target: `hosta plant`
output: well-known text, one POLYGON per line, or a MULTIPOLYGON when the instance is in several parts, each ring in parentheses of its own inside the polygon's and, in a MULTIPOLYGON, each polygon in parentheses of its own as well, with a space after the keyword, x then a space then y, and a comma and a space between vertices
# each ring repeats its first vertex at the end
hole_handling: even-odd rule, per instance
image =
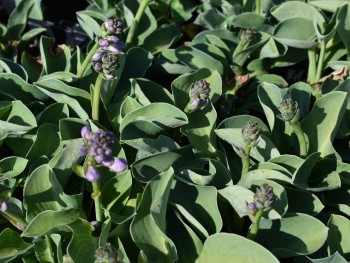
POLYGON ((19 0, 7 23, 0 27, 0 262, 100 262, 181 263, 258 262, 325 263, 350 261, 350 151, 349 146, 350 124, 349 32, 350 24, 350 2, 343 1, 232 0, 228 1, 154 0, 88 1, 89 7, 77 12, 77 21, 90 39, 88 47, 68 46, 46 36, 42 28, 26 31, 27 19, 33 10, 40 13, 40 1, 19 0))

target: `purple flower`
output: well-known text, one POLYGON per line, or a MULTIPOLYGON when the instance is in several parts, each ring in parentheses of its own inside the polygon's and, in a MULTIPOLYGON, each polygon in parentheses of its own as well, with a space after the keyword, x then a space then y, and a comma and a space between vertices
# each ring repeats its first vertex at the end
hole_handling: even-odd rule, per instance
POLYGON ((113 162, 103 162, 103 166, 104 165, 108 167, 112 170, 116 172, 121 172, 127 169, 128 164, 126 160, 122 158, 118 158, 114 157, 113 162))
POLYGON ((256 193, 254 196, 254 204, 257 209, 262 209, 267 210, 271 208, 271 204, 275 201, 275 195, 273 191, 273 188, 266 183, 256 189, 256 193))
POLYGON ((4 200, 1 202, 0 211, 5 212, 8 208, 9 204, 8 200, 4 200))
POLYGON ((88 181, 93 182, 98 181, 100 179, 100 175, 96 168, 91 164, 88 164, 88 168, 87 172, 85 176, 88 181))
POLYGON ((100 39, 99 42, 100 47, 107 47, 109 45, 109 41, 106 39, 100 39))
POLYGON ((256 211, 257 211, 256 207, 254 203, 247 203, 247 208, 250 214, 255 215, 256 211))

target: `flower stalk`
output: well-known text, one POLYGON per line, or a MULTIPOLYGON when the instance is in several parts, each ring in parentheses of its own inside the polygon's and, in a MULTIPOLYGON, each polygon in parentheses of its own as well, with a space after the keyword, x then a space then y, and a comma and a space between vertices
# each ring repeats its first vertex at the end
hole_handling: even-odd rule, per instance
POLYGON ((102 88, 103 79, 100 73, 97 78, 95 83, 91 100, 92 102, 92 119, 98 121, 99 119, 99 114, 100 100, 101 86, 102 88))
POLYGON ((299 143, 300 155, 301 157, 305 157, 307 154, 307 146, 305 136, 303 132, 299 122, 300 116, 300 111, 298 107, 298 103, 293 101, 290 99, 283 99, 280 104, 279 107, 278 107, 281 113, 277 115, 278 118, 289 123, 292 127, 297 137, 299 143))
POLYGON ((93 191, 91 195, 92 199, 94 200, 95 210, 96 221, 99 222, 103 222, 104 219, 102 206, 101 195, 101 188, 100 181, 98 180, 92 182, 93 191))
POLYGON ((136 14, 133 22, 127 36, 126 43, 126 48, 129 49, 133 41, 135 33, 138 27, 139 23, 146 8, 151 1, 152 0, 142 0, 136 14))
POLYGON ((83 62, 77 73, 77 78, 80 79, 81 79, 85 71, 91 60, 91 59, 99 47, 99 45, 97 41, 88 53, 83 62))
POLYGON ((247 236, 247 238, 251 240, 255 240, 255 238, 259 230, 259 227, 260 221, 264 213, 265 212, 270 210, 272 205, 276 198, 276 197, 273 191, 273 188, 266 183, 264 183, 264 184, 257 188, 254 197, 254 201, 251 203, 247 203, 246 209, 248 215, 252 222, 251 228, 249 230, 247 236))

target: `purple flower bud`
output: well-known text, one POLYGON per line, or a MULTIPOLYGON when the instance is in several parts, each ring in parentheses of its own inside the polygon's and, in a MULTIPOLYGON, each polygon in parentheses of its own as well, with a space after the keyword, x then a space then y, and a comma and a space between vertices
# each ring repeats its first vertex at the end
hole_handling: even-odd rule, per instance
POLYGON ((250 214, 251 213, 252 215, 256 215, 255 214, 257 210, 255 205, 253 204, 255 203, 247 203, 247 208, 250 214))
POLYGON ((101 28, 103 32, 103 33, 108 34, 117 34, 122 32, 123 28, 123 24, 121 20, 119 19, 107 19, 103 24, 101 28))
POLYGON ((127 169, 128 164, 126 160, 122 158, 114 158, 114 159, 113 163, 107 162, 106 162, 102 164, 108 167, 112 170, 116 172, 121 172, 127 169))
POLYGON ((95 62, 94 64, 93 62, 93 67, 96 72, 101 72, 102 68, 102 64, 97 62, 95 62))
POLYGON ((5 212, 8 208, 9 204, 7 200, 3 200, 0 207, 0 211, 5 212))
POLYGON ((81 130, 81 137, 84 138, 85 138, 87 134, 92 132, 90 127, 88 126, 84 126, 81 130))
POLYGON ((88 163, 88 168, 87 172, 85 176, 88 181, 93 182, 94 182, 100 179, 100 175, 96 168, 93 165, 89 164, 88 163))
POLYGON ((95 52, 95 53, 91 59, 91 61, 95 62, 96 61, 101 61, 104 54, 104 52, 95 52))
POLYGON ((115 53, 122 52, 124 50, 125 46, 125 44, 123 42, 119 41, 116 43, 112 43, 105 47, 102 47, 103 50, 110 51, 115 53))
POLYGON ((91 221, 90 224, 94 229, 94 230, 98 229, 99 225, 99 222, 97 221, 91 221))
POLYGON ((78 151, 78 152, 80 156, 84 156, 87 155, 87 148, 84 146, 79 146, 78 151))
POLYGON ((108 42, 116 43, 120 40, 119 39, 117 36, 111 35, 112 36, 107 36, 106 39, 108 42))
POLYGON ((107 47, 109 44, 108 40, 104 39, 100 39, 99 42, 100 47, 107 47))

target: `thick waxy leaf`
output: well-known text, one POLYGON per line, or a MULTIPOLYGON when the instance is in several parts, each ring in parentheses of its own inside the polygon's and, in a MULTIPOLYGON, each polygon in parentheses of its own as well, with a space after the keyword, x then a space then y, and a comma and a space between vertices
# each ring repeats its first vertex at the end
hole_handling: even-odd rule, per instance
POLYGON ((222 13, 220 12, 216 9, 209 9, 199 14, 194 22, 196 24, 208 29, 224 28, 226 23, 226 16, 222 13))
POLYGON ((143 250, 150 262, 159 263, 169 263, 177 260, 177 256, 176 249, 173 242, 165 235, 166 227, 166 216, 167 204, 173 177, 174 170, 170 167, 169 169, 164 169, 164 172, 154 178, 146 187, 144 191, 139 206, 138 204, 137 213, 130 226, 131 236, 138 247, 143 250))
POLYGON ((246 12, 236 16, 232 19, 232 24, 237 27, 244 28, 253 28, 258 27, 264 25, 266 18, 262 16, 252 12, 246 12))
MULTIPOLYGON (((276 6, 271 9, 271 13, 277 20, 282 21, 292 18, 298 17, 301 18, 307 19, 312 21, 315 20, 320 25, 318 26, 322 26, 325 21, 325 20, 321 13, 312 5, 311 4, 297 1, 291 1, 289 2, 284 2, 283 4, 276 6)), ((313 3, 314 1, 310 2, 313 3)))
POLYGON ((176 55, 179 60, 191 69, 194 70, 198 70, 203 68, 203 65, 206 65, 206 68, 213 71, 217 70, 221 76, 224 72, 223 64, 211 56, 200 50, 193 47, 187 47, 183 46, 176 49, 176 55))
POLYGON ((46 74, 54 73, 58 71, 69 71, 71 54, 68 46, 64 45, 59 45, 56 51, 55 49, 55 52, 53 48, 55 40, 53 38, 49 38, 44 36, 42 36, 40 40, 40 50, 43 67, 46 74))
POLYGON ((298 17, 295 17, 284 20, 278 24, 274 31, 273 35, 276 41, 291 47, 299 48, 304 49, 308 49, 316 47, 318 43, 314 41, 316 34, 312 21, 304 18, 298 17), (299 30, 302 28, 304 30, 299 30))
POLYGON ((140 120, 150 122, 155 124, 161 128, 175 128, 183 125, 187 122, 187 118, 185 114, 181 111, 175 107, 169 104, 163 103, 155 103, 148 105, 133 111, 126 115, 122 122, 120 126, 121 135, 123 140, 123 131, 127 125, 135 121, 140 120))
POLYGON ((26 167, 28 160, 21 157, 11 156, 6 158, 5 158, 0 161, 0 182, 15 177, 23 172, 26 167))
POLYGON ((174 167, 175 172, 186 167, 201 168, 203 167, 203 163, 193 154, 192 150, 189 146, 185 146, 185 147, 155 154, 147 157, 143 159, 137 161, 131 165, 132 172, 134 177, 138 180, 142 182, 149 182, 152 178, 166 169, 170 166, 174 167))
POLYGON ((45 235, 55 228, 64 227, 79 218, 84 218, 85 216, 81 209, 70 209, 66 210, 56 211, 51 211, 47 210, 42 212, 35 217, 25 229, 21 236, 29 237, 33 237, 38 236, 45 235))
POLYGON ((337 209, 341 212, 349 216, 350 216, 350 191, 347 185, 338 189, 324 193, 324 202, 328 207, 332 207, 337 209))
POLYGON ((283 258, 298 255, 305 255, 310 254, 318 250, 323 245, 327 238, 328 229, 322 222, 315 218, 305 214, 286 214, 282 219, 273 221, 262 219, 260 223, 259 231, 256 240, 263 245, 279 258, 283 258))
POLYGON ((249 188, 253 180, 264 179, 272 180, 277 181, 284 184, 288 184, 292 182, 292 177, 288 174, 283 173, 279 171, 267 169, 257 169, 255 170, 250 171, 244 175, 238 183, 238 185, 240 185, 249 188))
POLYGON ((19 233, 16 232, 8 228, 7 228, 0 233, 0 257, 2 262, 9 262, 16 257, 20 255, 22 255, 29 250, 32 246, 31 244, 27 243, 20 237, 19 233))
POLYGON ((28 16, 28 14, 35 1, 36 0, 29 0, 25 1, 20 1, 18 5, 11 14, 8 21, 7 34, 8 41, 9 40, 20 40, 20 37, 22 33, 25 28, 28 16))
MULTIPOLYGON (((344 2, 343 4, 340 8, 337 16, 337 20, 340 22, 337 28, 337 32, 346 48, 348 58, 350 55, 350 45, 348 39, 348 38, 350 31, 347 25, 349 23, 350 15, 350 5, 348 1, 346 1, 346 5, 344 2)), ((341 1, 340 1, 338 2, 343 2, 341 1)))
POLYGON ((209 171, 202 169, 194 169, 194 171, 189 169, 185 169, 176 174, 177 176, 186 181, 197 185, 204 186, 213 186, 218 189, 222 189, 228 186, 233 184, 231 174, 229 170, 220 162, 215 160, 209 160, 209 171))
POLYGON ((204 244, 203 249, 198 260, 198 263, 211 263, 226 262, 230 262, 234 259, 235 262, 239 262, 252 263, 260 262, 279 263, 278 259, 271 254, 268 250, 257 243, 235 234, 222 233, 218 233, 211 236, 206 240, 204 244))
POLYGON ((329 220, 327 225, 329 228, 328 236, 327 241, 330 253, 332 253, 339 252, 346 260, 350 260, 350 239, 349 235, 346 234, 350 226, 350 221, 346 218, 340 215, 337 215, 333 214, 329 220))
POLYGON ((100 36, 101 34, 101 26, 103 22, 108 18, 102 14, 102 13, 89 10, 84 10, 82 11, 77 12, 77 19, 80 25, 91 39, 94 39, 94 36, 100 36))
POLYGON ((339 156, 336 152, 332 144, 345 112, 347 95, 345 92, 335 91, 322 96, 314 105, 312 110, 308 116, 301 122, 301 126, 306 138, 308 146, 308 153, 320 152, 322 157, 331 155, 339 158, 339 156))
POLYGON ((231 185, 227 187, 218 191, 220 195, 228 201, 240 217, 247 215, 247 203, 253 202, 254 198, 254 193, 250 190, 244 187, 237 185, 231 185))
POLYGON ((288 213, 302 213, 314 216, 320 212, 325 207, 317 196, 307 191, 303 190, 290 188, 288 187, 284 187, 286 191, 288 200, 288 213))
POLYGON ((44 80, 36 82, 35 84, 38 88, 40 90, 48 96, 60 103, 64 103, 71 107, 78 116, 83 120, 89 119, 89 116, 87 112, 91 111, 90 101, 90 97, 89 93, 81 89, 79 89, 69 86, 61 81, 54 79, 47 79, 49 80, 44 80))
POLYGON ((70 117, 69 116, 69 112, 67 104, 59 103, 54 103, 49 106, 43 111, 40 114, 36 116, 39 127, 41 124, 48 123, 59 125, 59 121, 62 119, 70 117))
POLYGON ((295 258, 295 260, 293 260, 293 263, 345 263, 349 262, 347 261, 337 252, 332 255, 328 257, 316 259, 313 259, 309 257, 305 256, 300 256, 295 258))
MULTIPOLYGON (((319 191, 332 190, 341 187, 341 182, 339 174, 334 170, 327 169, 327 165, 332 164, 328 162, 324 167, 326 169, 319 169, 322 164, 322 160, 318 161, 321 154, 317 152, 310 155, 298 169, 294 172, 293 177, 293 184, 299 187, 312 191, 319 192, 319 191), (316 169, 313 176, 312 173, 315 167, 316 169)), ((336 159, 331 159, 335 163, 336 163, 336 159)))
POLYGON ((102 204, 106 209, 115 213, 119 213, 123 209, 127 202, 129 198, 130 193, 132 184, 132 177, 129 169, 126 171, 117 175, 108 181, 103 185, 102 192, 102 204))
POLYGON ((24 68, 19 64, 13 62, 13 61, 5 59, 0 59, 0 72, 7 73, 12 73, 14 74, 13 77, 19 77, 23 79, 24 81, 28 81, 28 75, 24 68))
POLYGON ((162 27, 153 31, 150 35, 145 38, 143 45, 144 48, 148 50, 153 54, 160 52, 165 49, 168 48, 174 43, 181 37, 181 34, 177 28, 173 25, 168 25, 163 27, 162 27))
POLYGON ((98 246, 98 241, 99 241, 98 237, 94 236, 93 233, 94 228, 88 221, 81 219, 77 219, 72 223, 67 226, 72 230, 73 234, 72 238, 68 246, 67 251, 73 262, 81 263, 90 262, 94 262, 95 258, 95 252, 98 246))
POLYGON ((35 141, 29 150, 26 156, 26 157, 30 159, 34 159, 44 155, 48 157, 51 157, 58 147, 60 143, 60 140, 59 129, 57 125, 49 123, 45 123, 38 128, 35 141))
POLYGON ((217 150, 216 143, 216 135, 213 131, 216 123, 217 114, 214 108, 210 102, 203 109, 192 112, 188 114, 188 123, 181 128, 181 132, 187 136, 193 148, 194 153, 199 157, 197 158, 210 159, 223 160, 223 155, 217 150))
POLYGON ((0 138, 4 137, 9 134, 23 134, 31 130, 37 126, 35 118, 31 111, 20 101, 15 101, 11 102, 4 102, 0 103, 0 138))
POLYGON ((46 163, 33 171, 31 175, 27 179, 24 188, 24 204, 26 211, 27 221, 30 222, 36 216, 42 212, 48 210, 58 211, 67 209, 78 208, 80 207, 81 197, 80 195, 74 196, 69 196, 64 193, 56 178, 55 174, 52 171, 46 163))
POLYGON ((168 227, 167 232, 170 238, 175 244, 178 257, 178 262, 188 263, 193 262, 197 259, 202 249, 203 245, 202 241, 200 239, 188 224, 181 216, 176 210, 169 207, 167 214, 167 224, 172 227, 168 227))
POLYGON ((64 187, 69 179, 73 172, 72 169, 72 165, 78 163, 84 157, 81 157, 78 151, 79 147, 83 145, 83 141, 80 137, 80 139, 76 139, 70 140, 65 144, 64 148, 56 153, 49 162, 49 165, 57 177, 57 181, 58 180, 62 187, 64 187))
POLYGON ((222 222, 217 203, 217 191, 214 187, 208 186, 198 186, 192 185, 178 181, 174 181, 169 198, 169 202, 175 206, 179 212, 199 235, 202 237, 207 237, 212 234, 219 232, 222 227, 222 222))

